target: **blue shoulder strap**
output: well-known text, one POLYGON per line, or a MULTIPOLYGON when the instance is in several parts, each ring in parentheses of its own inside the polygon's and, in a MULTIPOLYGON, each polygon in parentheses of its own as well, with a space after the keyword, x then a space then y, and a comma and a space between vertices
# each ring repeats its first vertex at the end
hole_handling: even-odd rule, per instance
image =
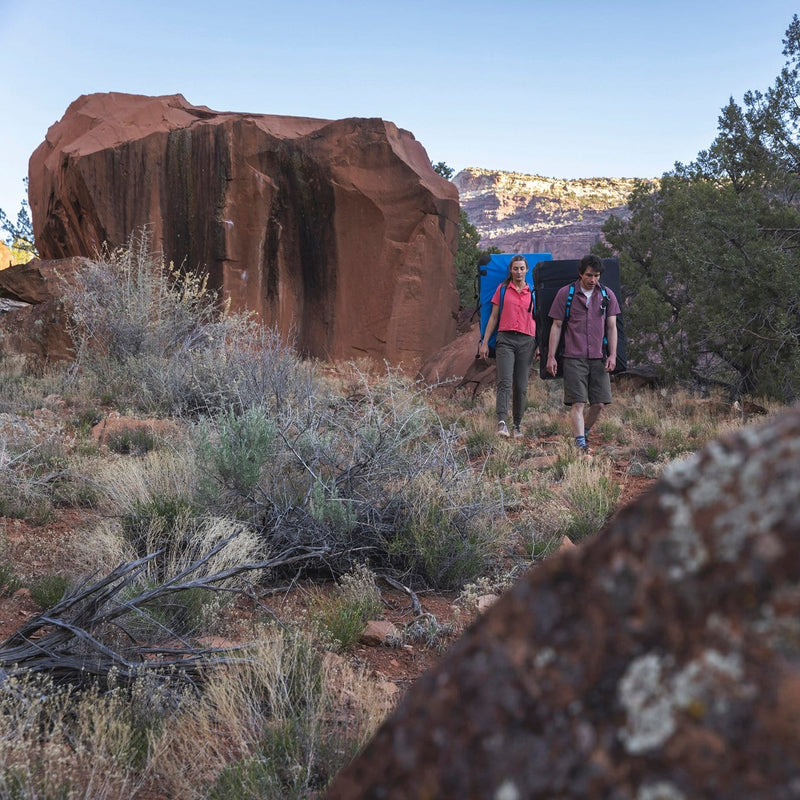
POLYGON ((564 322, 567 322, 569 318, 572 301, 575 289, 575 284, 571 283, 569 289, 565 309, 565 317, 564 322))

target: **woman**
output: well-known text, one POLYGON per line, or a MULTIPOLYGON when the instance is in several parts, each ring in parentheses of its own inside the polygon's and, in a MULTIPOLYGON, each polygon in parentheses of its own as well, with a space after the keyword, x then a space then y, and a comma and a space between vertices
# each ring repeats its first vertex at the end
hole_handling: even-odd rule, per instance
POLYGON ((496 396, 497 434, 504 437, 511 435, 506 422, 508 415, 509 395, 512 399, 513 431, 514 439, 522 436, 520 427, 527 399, 527 391, 530 369, 536 353, 535 330, 531 289, 526 281, 528 266, 526 259, 519 254, 511 258, 508 276, 498 287, 492 299, 493 308, 480 343, 479 356, 485 360, 489 353, 488 343, 493 332, 497 329, 495 350, 497 371, 496 396))

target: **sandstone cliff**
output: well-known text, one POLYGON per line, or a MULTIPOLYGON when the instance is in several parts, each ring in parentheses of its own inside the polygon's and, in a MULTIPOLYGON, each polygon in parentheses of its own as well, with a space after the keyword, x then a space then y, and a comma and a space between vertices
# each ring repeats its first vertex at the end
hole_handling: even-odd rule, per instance
POLYGON ((453 177, 453 182, 459 190, 461 207, 480 234, 480 247, 495 246, 503 252, 551 252, 555 258, 564 259, 580 258, 600 239, 602 226, 611 214, 623 217, 627 215, 627 199, 637 179, 585 178, 571 180, 473 168, 466 168, 453 177))

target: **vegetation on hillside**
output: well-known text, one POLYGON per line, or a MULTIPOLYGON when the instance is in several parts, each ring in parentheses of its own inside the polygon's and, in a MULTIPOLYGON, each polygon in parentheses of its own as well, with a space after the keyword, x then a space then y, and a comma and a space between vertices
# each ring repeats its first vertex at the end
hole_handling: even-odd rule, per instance
POLYGON ((800 23, 796 14, 784 38, 785 67, 769 90, 747 92, 742 107, 731 99, 720 115, 717 139, 691 163, 664 174, 658 188, 640 183, 629 200, 630 219, 611 218, 603 229, 608 245, 621 255, 629 361, 657 363, 666 382, 685 381, 698 387, 721 387, 731 399, 753 392, 792 404, 800 395, 800 289, 796 280, 800 269, 798 189, 800 185, 800 23))
MULTIPOLYGON (((502 196, 520 198, 546 198, 566 208, 605 210, 626 205, 628 197, 637 183, 637 178, 608 178, 598 177, 566 179, 521 173, 468 167, 460 172, 455 178, 461 189, 468 196, 488 188, 502 196)), ((656 181, 645 181, 655 185, 656 181)))

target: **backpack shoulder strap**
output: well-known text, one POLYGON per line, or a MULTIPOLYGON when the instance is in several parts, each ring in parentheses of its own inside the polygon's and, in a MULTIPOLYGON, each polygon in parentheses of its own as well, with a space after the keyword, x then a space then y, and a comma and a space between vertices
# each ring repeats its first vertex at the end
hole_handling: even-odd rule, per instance
POLYGON ((575 283, 570 283, 569 289, 566 302, 565 311, 565 315, 564 322, 567 322, 569 318, 571 306, 575 289, 575 283))
MULTIPOLYGON (((602 294, 601 309, 605 320, 607 317, 607 310, 609 302, 608 297, 608 292, 605 286, 601 284, 597 284, 602 294)), ((604 357, 607 357, 609 348, 608 347, 608 339, 606 330, 604 326, 603 347, 603 353, 604 357)))

